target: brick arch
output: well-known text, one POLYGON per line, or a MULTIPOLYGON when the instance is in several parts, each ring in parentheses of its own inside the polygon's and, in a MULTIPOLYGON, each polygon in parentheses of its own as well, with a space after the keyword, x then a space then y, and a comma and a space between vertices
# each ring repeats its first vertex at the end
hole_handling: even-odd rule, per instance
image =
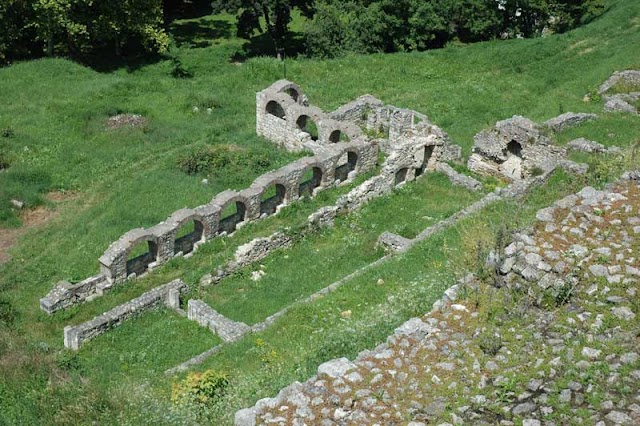
POLYGON ((347 159, 346 157, 346 162, 337 166, 335 172, 335 179, 343 182, 347 180, 349 173, 357 169, 359 158, 358 152, 354 150, 348 150, 345 152, 347 159))
POLYGON ((286 117, 286 113, 284 108, 281 104, 281 103, 277 101, 272 99, 267 102, 265 106, 265 113, 269 114, 281 119, 285 119, 286 117))
POLYGON ((288 186, 282 179, 275 179, 264 186, 264 187, 260 197, 260 215, 264 214, 271 215, 277 211, 277 207, 285 203, 291 196, 288 192, 288 186), (273 187, 275 187, 275 194, 268 197, 264 194, 273 187))

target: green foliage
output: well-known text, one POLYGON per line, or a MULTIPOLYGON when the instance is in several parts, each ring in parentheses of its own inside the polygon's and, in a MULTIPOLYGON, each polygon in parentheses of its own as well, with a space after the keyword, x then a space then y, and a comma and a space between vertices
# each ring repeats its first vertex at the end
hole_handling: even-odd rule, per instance
POLYGON ((320 4, 313 20, 306 28, 307 51, 312 56, 325 57, 335 57, 349 52, 356 53, 392 52, 422 50, 441 47, 452 41, 471 42, 501 38, 530 37, 541 35, 545 28, 557 31, 565 31, 600 14, 604 9, 602 0, 589 0, 577 3, 571 0, 502 0, 498 2, 491 0, 437 0, 426 2, 418 0, 384 0, 362 1, 348 2, 330 1, 328 5, 320 4))
POLYGON ((56 359, 56 364, 58 368, 64 371, 75 371, 80 369, 80 360, 77 352, 70 350, 63 350, 57 354, 56 359))
POLYGON ((0 297, 0 327, 4 326, 4 327, 12 328, 17 317, 17 312, 9 300, 0 297))
POLYGON ((177 405, 198 406, 205 406, 211 404, 224 395, 229 385, 229 381, 226 375, 217 371, 211 370, 207 370, 201 373, 197 372, 190 372, 183 381, 173 384, 171 399, 173 403, 177 405))
POLYGON ((256 32, 268 34, 275 47, 275 52, 279 58, 282 54, 281 50, 289 37, 289 26, 292 10, 297 9, 305 16, 310 18, 314 12, 314 0, 214 0, 212 4, 214 13, 220 13, 225 12, 237 15, 237 36, 244 38, 250 38, 256 32))
POLYGON ((147 52, 162 53, 168 49, 169 37, 163 29, 163 2, 159 0, 141 0, 126 2, 115 0, 104 0, 97 2, 86 0, 9 0, 0 5, 0 25, 3 29, 0 39, 0 63, 22 58, 40 56, 44 53, 51 56, 57 53, 81 57, 99 50, 107 46, 112 46, 116 55, 136 53, 142 50, 147 52))
POLYGON ((235 146, 225 145, 206 145, 197 148, 186 154, 178 158, 177 163, 180 170, 190 175, 201 174, 215 176, 223 174, 232 173, 239 168, 248 167, 259 172, 267 170, 272 163, 272 160, 267 152, 258 150, 246 151, 235 146))

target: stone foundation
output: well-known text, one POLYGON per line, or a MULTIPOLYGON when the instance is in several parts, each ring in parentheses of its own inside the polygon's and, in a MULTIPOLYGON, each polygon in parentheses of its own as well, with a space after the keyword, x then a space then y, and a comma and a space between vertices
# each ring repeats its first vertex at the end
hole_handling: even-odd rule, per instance
POLYGON ((121 324, 125 321, 163 304, 172 309, 179 309, 179 300, 180 294, 188 291, 187 285, 180 280, 176 280, 145 293, 139 297, 132 300, 98 316, 91 320, 76 326, 68 326, 64 328, 64 346, 77 351, 83 343, 96 337, 121 324))

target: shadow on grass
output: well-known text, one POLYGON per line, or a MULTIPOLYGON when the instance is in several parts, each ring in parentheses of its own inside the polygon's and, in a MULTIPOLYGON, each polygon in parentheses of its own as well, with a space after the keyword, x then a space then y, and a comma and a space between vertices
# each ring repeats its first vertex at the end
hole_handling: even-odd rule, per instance
POLYGON ((171 33, 179 47, 185 45, 194 48, 203 48, 211 46, 216 39, 227 39, 231 37, 232 24, 224 20, 218 19, 215 20, 203 18, 201 19, 182 22, 174 22, 171 26, 171 33))
MULTIPOLYGON (((250 58, 260 56, 270 56, 275 57, 277 52, 273 42, 269 35, 265 33, 253 37, 244 44, 241 50, 235 52, 231 58, 231 62, 243 62, 250 58)), ((298 56, 305 53, 305 39, 303 33, 295 32, 290 32, 283 49, 286 57, 290 58, 298 56)))

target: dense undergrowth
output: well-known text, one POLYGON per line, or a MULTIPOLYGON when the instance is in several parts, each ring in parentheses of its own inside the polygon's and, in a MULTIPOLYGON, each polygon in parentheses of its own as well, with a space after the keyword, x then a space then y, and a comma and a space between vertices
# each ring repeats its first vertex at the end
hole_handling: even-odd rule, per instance
MULTIPOLYGON (((408 253, 366 273, 316 303, 297 306, 268 330, 226 347, 200 368, 221 371, 229 381, 217 402, 195 410, 183 410, 170 403, 172 381, 160 372, 219 342, 209 332, 167 311, 153 312, 87 344, 78 354, 62 350, 62 328, 80 322, 178 276, 192 284, 230 258, 239 244, 288 226, 294 230, 318 207, 332 203, 347 187, 326 191, 317 198, 295 204, 274 217, 240 229, 234 236, 207 243, 190 259, 176 259, 155 272, 89 304, 48 317, 38 309, 38 301, 59 279, 78 280, 96 272, 98 257, 112 241, 131 228, 154 225, 178 208, 206 203, 220 190, 245 187, 261 173, 297 158, 255 136, 255 93, 283 76, 282 62, 260 57, 237 65, 227 60, 242 42, 227 35, 201 47, 180 47, 180 63, 194 75, 189 80, 171 77, 175 62, 164 61, 138 69, 99 73, 61 59, 24 62, 0 71, 0 199, 0 227, 20 227, 20 215, 11 208, 10 199, 25 200, 27 209, 40 205, 58 215, 42 227, 30 229, 12 250, 12 261, 0 267, 0 424, 192 424, 197 420, 212 424, 228 424, 234 411, 312 374, 319 363, 338 356, 350 356, 379 342, 402 321, 428 310, 433 300, 461 274, 476 267, 478 247, 491 247, 499 229, 513 229, 531 224, 536 210, 588 183, 601 185, 638 160, 578 156, 591 164, 590 174, 583 179, 556 172, 552 180, 519 203, 501 202, 418 245, 408 253), (194 175, 180 170, 177 160, 204 146, 235 146, 236 152, 259 153, 258 162, 235 160, 225 173, 196 170, 194 175), (149 119, 142 128, 105 130, 105 119, 121 113, 138 113, 149 119), (61 203, 44 196, 54 190, 70 195, 61 203), (353 311, 350 320, 339 315, 346 310, 353 311)), ((490 42, 414 54, 350 56, 334 61, 300 60, 286 62, 287 77, 304 87, 312 102, 328 111, 367 92, 387 102, 424 112, 470 154, 473 134, 499 120, 518 114, 541 121, 567 111, 599 112, 599 119, 559 134, 559 144, 580 136, 629 149, 639 138, 640 118, 629 115, 604 113, 594 89, 616 69, 640 68, 640 5, 630 0, 610 0, 608 12, 587 26, 568 33, 539 39, 490 42)), ((264 259, 265 279, 253 283, 245 270, 215 287, 193 291, 232 318, 253 323, 381 256, 373 247, 378 234, 387 230, 411 237, 423 228, 469 204, 475 198, 436 175, 423 178, 341 220, 335 228, 307 236, 292 249, 264 259)), ((197 21, 206 27, 229 17, 213 17, 197 21)))

